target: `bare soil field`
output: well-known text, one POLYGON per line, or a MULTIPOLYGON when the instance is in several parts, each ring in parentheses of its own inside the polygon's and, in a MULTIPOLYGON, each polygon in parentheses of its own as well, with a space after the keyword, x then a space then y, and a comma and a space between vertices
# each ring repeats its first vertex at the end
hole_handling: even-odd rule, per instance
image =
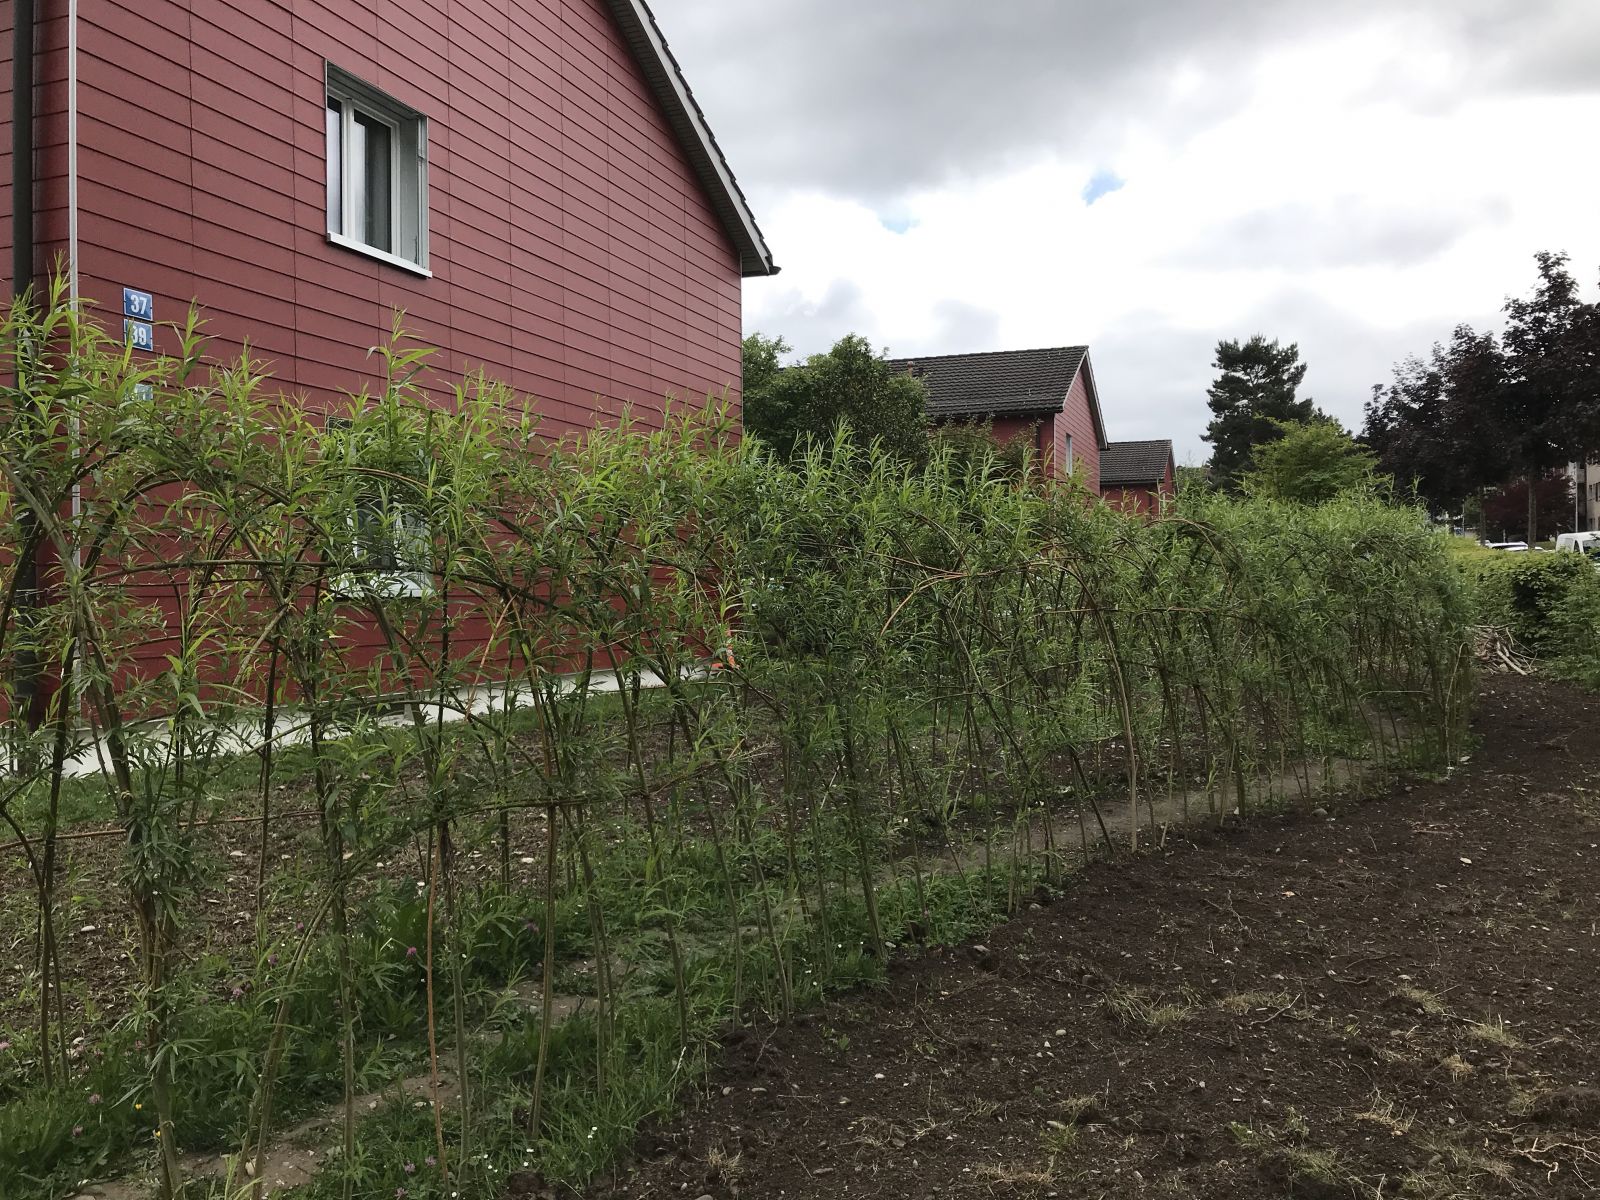
MULTIPOLYGON (((1171 830, 1159 849, 1133 860, 1097 864, 980 942, 898 962, 884 988, 854 994, 787 1026, 752 1029, 730 1040, 724 1061, 682 1117, 645 1133, 633 1162, 590 1191, 595 1200, 635 1197, 1227 1197, 1231 1200, 1356 1197, 1600 1196, 1600 697, 1543 681, 1500 676, 1485 681, 1474 726, 1479 745, 1450 779, 1410 784, 1374 801, 1212 829, 1171 830)), ((512 1179, 511 1194, 540 1191, 536 1182, 512 1179)))

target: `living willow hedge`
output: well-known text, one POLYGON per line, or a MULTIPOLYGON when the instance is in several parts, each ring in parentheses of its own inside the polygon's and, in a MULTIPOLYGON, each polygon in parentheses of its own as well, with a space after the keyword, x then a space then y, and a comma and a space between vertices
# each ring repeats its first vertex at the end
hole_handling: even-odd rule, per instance
POLYGON ((398 343, 378 355, 379 390, 350 396, 327 421, 277 393, 249 363, 207 368, 192 328, 177 359, 136 359, 60 301, 8 321, 0 448, 9 551, 0 562, 0 657, 14 764, 0 808, 31 887, 30 980, 0 1013, 0 1177, 47 1196, 118 1164, 148 1162, 162 1196, 182 1186, 186 1148, 231 1150, 232 1189, 252 1187, 276 1128, 323 1102, 339 1105, 341 1133, 312 1195, 490 1195, 511 1168, 578 1182, 612 1159, 642 1119, 667 1109, 729 1024, 783 1018, 835 987, 874 977, 899 944, 954 939, 990 923, 1087 854, 1139 843, 1162 823, 1314 798, 1356 768, 1454 760, 1470 683, 1464 588, 1418 514, 1357 497, 1311 508, 1188 494, 1153 524, 1120 516, 1074 487, 942 448, 915 469, 841 439, 779 463, 713 406, 559 442, 543 438, 522 400, 481 377, 424 393, 425 353, 398 343), (126 960, 90 963, 61 932, 74 909, 63 861, 101 833, 119 847, 126 960), (357 1104, 361 1091, 421 1070, 430 1103, 357 1104), (250 916, 242 943, 206 924, 219 902, 250 916))

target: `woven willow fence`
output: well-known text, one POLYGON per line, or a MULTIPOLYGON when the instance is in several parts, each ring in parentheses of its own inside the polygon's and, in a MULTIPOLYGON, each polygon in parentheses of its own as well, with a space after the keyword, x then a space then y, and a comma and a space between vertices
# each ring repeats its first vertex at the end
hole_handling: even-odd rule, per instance
POLYGON ((27 970, 0 1019, 0 1173, 8 1195, 61 1195, 94 1174, 148 1166, 161 1194, 250 1193, 271 1170, 277 1132, 326 1106, 340 1131, 313 1195, 489 1195, 508 1169, 579 1182, 614 1158, 642 1119, 669 1106, 729 1026, 786 1017, 830 989, 874 978, 899 944, 946 941, 985 927, 1090 854, 1134 847, 1174 819, 1219 819, 1257 805, 1314 804, 1321 786, 1385 767, 1453 761, 1469 682, 1463 601, 1440 546, 1416 513, 1359 498, 1310 509, 1189 496, 1152 524, 1124 518, 1076 491, 945 450, 915 471, 836 442, 791 465, 771 460, 713 408, 553 443, 503 387, 473 378, 445 398, 418 387, 426 356, 399 343, 377 359, 385 383, 324 419, 279 396, 247 365, 207 369, 193 327, 177 360, 136 360, 59 301, 41 315, 14 314, 3 335, 17 369, 0 410, 0 461, 11 540, 0 577, 0 655, 15 770, 0 794, 9 845, 3 932, 27 970), (191 1149, 228 1152, 227 1168, 194 1178, 191 1149))

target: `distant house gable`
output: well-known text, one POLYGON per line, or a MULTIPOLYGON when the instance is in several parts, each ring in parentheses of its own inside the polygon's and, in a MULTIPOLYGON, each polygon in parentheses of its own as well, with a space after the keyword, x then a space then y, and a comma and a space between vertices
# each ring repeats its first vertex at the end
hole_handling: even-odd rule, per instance
POLYGON ((939 420, 962 417, 1061 413, 1068 393, 1089 351, 1087 346, 1031 350, 953 354, 888 360, 892 371, 916 375, 927 389, 929 416, 939 420))
POLYGON ((1161 512, 1165 500, 1176 493, 1175 470, 1172 442, 1168 439, 1112 442, 1101 454, 1100 493, 1108 504, 1126 512, 1150 515, 1161 512))
POLYGON ((889 360, 890 370, 913 374, 925 385, 929 418, 935 423, 991 420, 997 440, 1007 441, 1026 429, 1038 427, 1038 449, 1052 474, 1065 475, 1081 462, 1086 486, 1097 492, 1099 456, 1107 440, 1087 345, 1022 350, 924 356, 889 360))
POLYGON ((1140 487, 1155 488, 1168 478, 1173 468, 1173 452, 1171 439, 1113 442, 1101 451, 1101 487, 1140 487))

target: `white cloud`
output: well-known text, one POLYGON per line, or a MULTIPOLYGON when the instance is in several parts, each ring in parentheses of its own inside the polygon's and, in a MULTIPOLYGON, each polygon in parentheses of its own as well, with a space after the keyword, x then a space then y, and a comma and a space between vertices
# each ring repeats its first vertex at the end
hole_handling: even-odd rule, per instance
MULTIPOLYGON (((1172 435, 1181 458, 1203 458, 1204 398, 1215 340, 1261 333, 1299 344, 1311 368, 1305 391, 1353 426, 1372 383, 1387 381, 1394 360, 1447 336, 1455 322, 1494 323, 1505 295, 1531 287, 1535 250, 1568 249, 1586 283, 1600 268, 1600 223, 1593 218, 1600 170, 1591 142, 1600 122, 1600 83, 1542 87, 1503 36, 1503 4, 1480 0, 1457 7, 1462 27, 1445 39, 1437 5, 1348 5, 1365 16, 1338 29, 1292 30, 1237 55, 1167 53, 1123 119, 1104 113, 1079 136, 1035 137, 997 153, 970 150, 973 170, 941 170, 892 195, 871 171, 854 187, 845 168, 833 162, 807 187, 803 161, 774 168, 771 145, 758 157, 768 174, 742 177, 785 273, 746 285, 746 328, 787 336, 803 353, 853 331, 905 355, 1090 342, 1112 438, 1172 435), (1086 206, 1084 187, 1102 171, 1126 182, 1086 206)), ((1600 61, 1600 21, 1550 0, 1539 0, 1567 39, 1588 39, 1588 61, 1600 61)), ((789 110, 768 101, 764 122, 795 122, 774 144, 798 147, 829 129, 809 130, 815 112, 799 99, 789 110)), ((724 105, 696 79, 692 44, 684 62, 715 125, 724 105)), ((751 57, 746 85, 761 86, 760 55, 751 57)), ((1555 61, 1559 65, 1584 57, 1567 44, 1555 61)), ((938 130, 915 128, 905 139, 937 137, 938 130)), ((736 171, 743 133, 728 144, 736 171)))

